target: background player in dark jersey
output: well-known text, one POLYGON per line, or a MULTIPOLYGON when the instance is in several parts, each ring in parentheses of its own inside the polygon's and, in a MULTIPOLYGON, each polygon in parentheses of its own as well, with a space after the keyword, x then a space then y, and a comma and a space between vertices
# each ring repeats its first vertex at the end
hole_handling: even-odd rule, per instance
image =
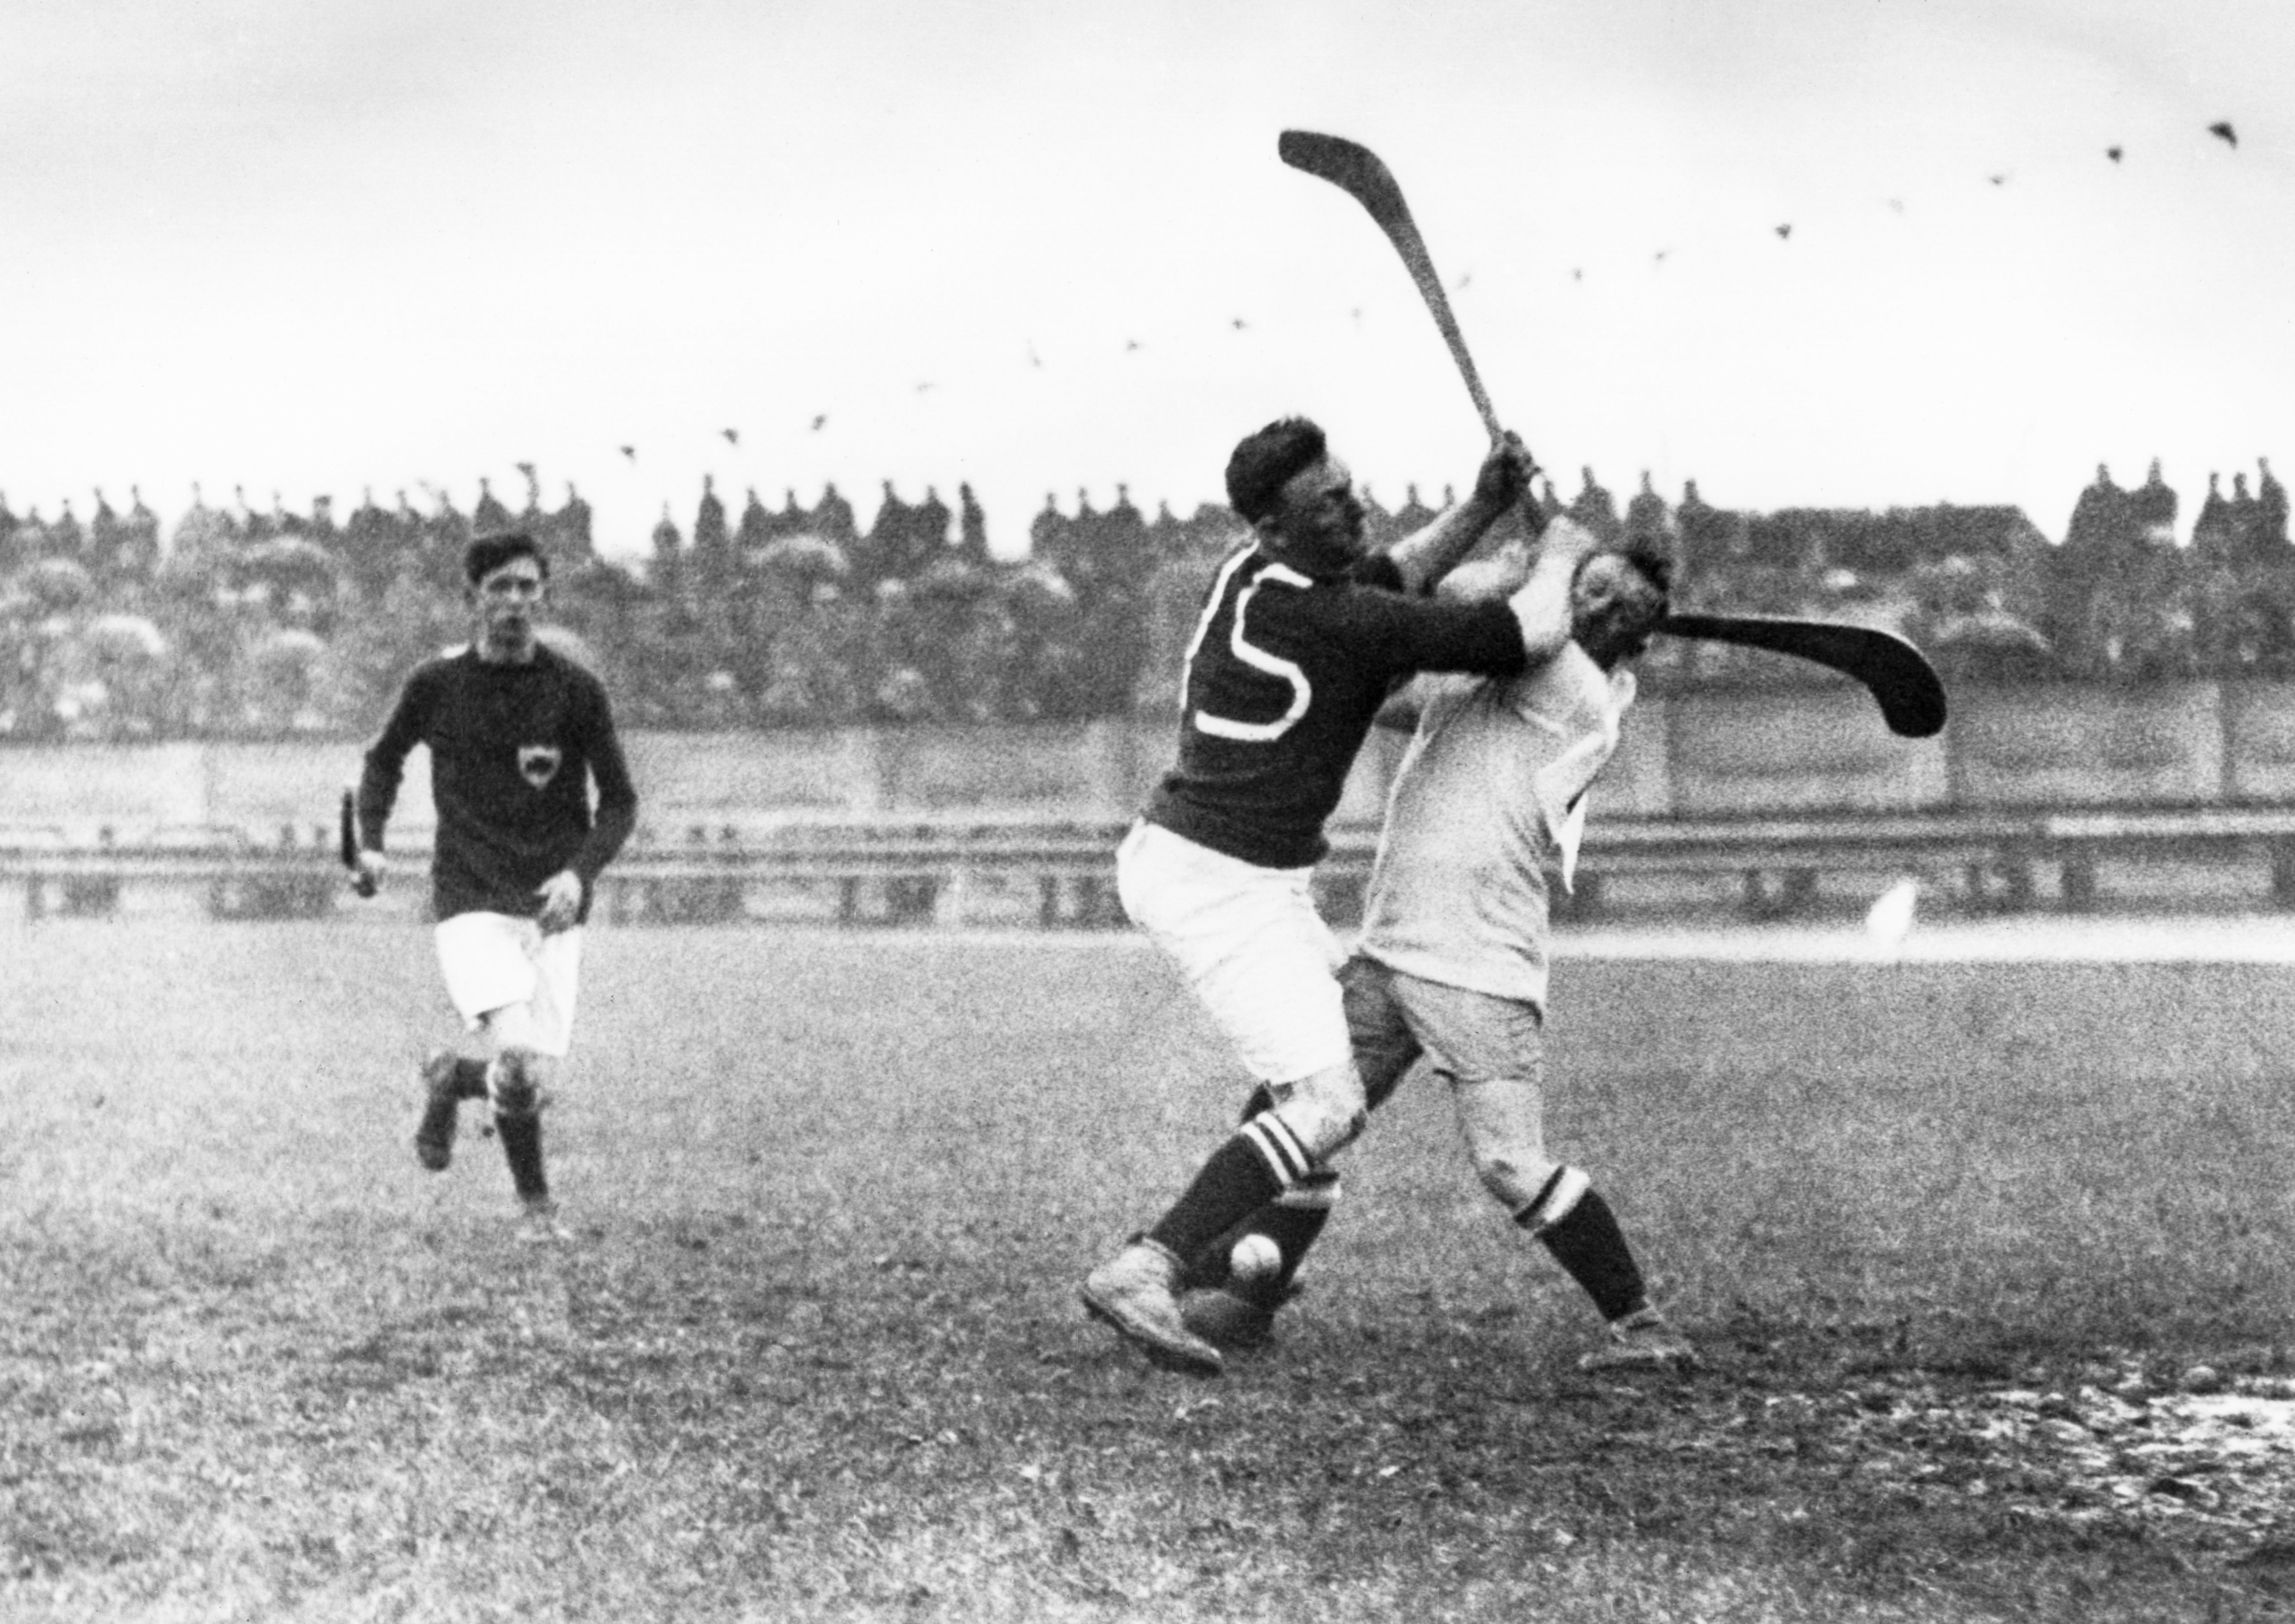
POLYGON ((546 592, 547 564, 533 538, 516 532, 478 538, 466 551, 465 573, 475 631, 471 643, 426 662, 410 676, 381 734, 366 754, 357 796, 361 874, 380 885, 388 869, 382 845, 407 755, 418 743, 429 747, 437 825, 432 874, 437 954, 449 998, 486 1049, 483 1058, 440 1051, 423 1063, 426 1104, 415 1139, 418 1160, 434 1171, 449 1165, 460 1099, 488 1096, 524 1216, 522 1236, 538 1241, 561 1238, 544 1169, 538 1115, 557 1065, 568 1053, 583 935, 597 877, 633 831, 638 806, 603 687, 593 674, 540 641, 535 622, 546 592))
POLYGON ((1219 1149, 1164 1220, 1089 1274, 1082 1293, 1086 1308, 1164 1360, 1205 1373, 1221 1368, 1221 1352, 1184 1326, 1173 1290, 1180 1262, 1262 1204, 1321 1175, 1320 1164, 1359 1130, 1366 1106, 1335 974, 1343 957, 1309 895, 1312 867, 1327 848, 1323 831, 1370 725, 1396 681, 1421 670, 1509 674, 1525 665, 1526 604, 1435 601, 1426 590, 1525 495, 1533 468, 1521 442, 1508 435, 1485 458, 1469 500, 1384 554, 1369 552, 1352 477, 1312 421, 1291 417, 1240 441, 1225 470, 1229 497, 1252 537, 1219 571, 1188 652, 1178 759, 1118 852, 1119 894, 1129 915, 1169 955, 1272 1100, 1219 1149))

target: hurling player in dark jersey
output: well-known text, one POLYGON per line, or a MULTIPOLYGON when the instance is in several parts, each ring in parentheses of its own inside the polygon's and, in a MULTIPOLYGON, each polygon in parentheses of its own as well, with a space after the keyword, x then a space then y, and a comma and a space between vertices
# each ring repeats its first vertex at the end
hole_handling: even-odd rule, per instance
POLYGON ((1221 1368, 1221 1352, 1183 1325, 1174 1289, 1184 1260, 1264 1204, 1328 1178, 1321 1164, 1360 1130, 1366 1106, 1335 973, 1344 957, 1314 909, 1308 885, 1356 755, 1394 683, 1421 670, 1507 675, 1524 668, 1528 605, 1510 600, 1455 603, 1428 597, 1430 587, 1526 495, 1534 468, 1519 440, 1509 435, 1491 449, 1468 500, 1384 553, 1369 551, 1352 477, 1311 420, 1289 417, 1240 441, 1225 473, 1230 505, 1253 527, 1248 542, 1220 568, 1187 654, 1179 757, 1118 853, 1119 894, 1127 912, 1172 959, 1273 1101, 1220 1147, 1164 1218, 1090 1273, 1081 1290, 1085 1307, 1162 1361, 1206 1374, 1221 1368))
POLYGON ((603 687, 592 673, 541 641, 535 620, 546 592, 547 563, 531 536, 513 532, 479 537, 466 550, 465 572, 475 630, 471 643, 425 662, 410 676, 381 734, 366 754, 357 796, 360 876, 379 885, 388 869, 382 845, 407 756, 418 743, 429 747, 437 825, 431 872, 437 956, 451 1001, 486 1049, 483 1059, 437 1050, 422 1065, 427 1100, 414 1143, 421 1164, 436 1171, 449 1165, 461 1098, 488 1097, 523 1213, 523 1239, 562 1240, 543 1165, 538 1114, 557 1065, 568 1051, 584 930, 597 877, 633 829, 638 806, 603 687))

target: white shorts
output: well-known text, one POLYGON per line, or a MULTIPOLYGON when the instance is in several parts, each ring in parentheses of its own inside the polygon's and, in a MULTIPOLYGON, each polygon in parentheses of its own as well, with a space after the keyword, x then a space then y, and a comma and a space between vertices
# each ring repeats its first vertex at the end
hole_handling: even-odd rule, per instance
POLYGON ((577 989, 583 932, 578 926, 546 936, 534 919, 488 912, 460 913, 436 925, 437 952, 448 996, 469 1028, 478 1029, 488 1015, 515 1006, 525 1006, 529 1017, 531 1047, 540 1054, 562 1059, 568 1052, 577 989))
POLYGON ((1172 960, 1254 1076, 1270 1084, 1287 1084, 1352 1060, 1337 970, 1346 956, 1312 904, 1310 869, 1276 869, 1259 867, 1205 848, 1159 825, 1140 822, 1127 836, 1117 853, 1118 894, 1126 912, 1172 960))

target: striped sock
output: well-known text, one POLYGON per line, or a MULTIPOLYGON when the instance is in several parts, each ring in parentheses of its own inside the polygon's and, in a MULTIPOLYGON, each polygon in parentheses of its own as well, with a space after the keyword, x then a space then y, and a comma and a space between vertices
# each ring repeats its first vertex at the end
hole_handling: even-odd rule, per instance
POLYGON ((1276 1241, 1284 1257, 1283 1267, 1270 1285, 1278 1302, 1328 1220, 1340 1195, 1340 1176, 1335 1169, 1318 1169, 1296 1186, 1284 1192, 1266 1212, 1265 1232, 1276 1241))
POLYGON ((1193 1260, 1231 1228, 1244 1220, 1313 1170, 1313 1165, 1287 1127, 1271 1113, 1263 1113, 1248 1122, 1211 1155, 1187 1189, 1147 1236, 1182 1260, 1193 1260))
POLYGON ((1286 1301, 1294 1277, 1324 1228, 1340 1195, 1340 1175, 1334 1170, 1319 1168, 1227 1230, 1194 1259, 1182 1284, 1189 1287, 1223 1287, 1270 1310, 1286 1301), (1262 1235, 1275 1243, 1283 1259, 1281 1269, 1272 1276, 1246 1284, 1232 1279, 1229 1258, 1235 1244, 1250 1232, 1262 1235))
POLYGON ((1588 1294, 1605 1321, 1613 1321, 1648 1305, 1643 1276, 1610 1206, 1578 1169, 1564 1168, 1556 1173, 1539 1197, 1516 1216, 1515 1221, 1540 1239, 1558 1262, 1588 1294))

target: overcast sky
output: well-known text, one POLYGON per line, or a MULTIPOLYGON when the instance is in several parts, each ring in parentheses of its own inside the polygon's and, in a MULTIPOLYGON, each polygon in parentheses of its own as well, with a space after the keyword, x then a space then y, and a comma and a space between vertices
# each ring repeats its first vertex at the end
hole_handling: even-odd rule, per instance
POLYGON ((973 482, 1008 552, 1044 500, 1217 501, 1225 453, 1239 434, 1287 410, 1316 415, 1383 502, 1470 478, 1483 437, 1431 322, 1369 218, 1337 191, 1277 162, 1281 128, 1318 127, 1371 144, 1401 180, 1498 406, 1572 494, 1587 464, 1624 500, 1646 469, 1670 500, 1687 478, 1727 507, 2016 502, 2054 538, 2099 461, 2132 484, 2156 454, 2192 516, 2208 478, 2295 454, 2295 8, 2260 0, 1580 0, 1331 4, 1071 0, 672 0, 643 6, 573 0, 8 0, 0 33, 0 489, 18 513, 143 494, 171 519, 200 480, 210 502, 413 498, 441 488, 467 510, 483 474, 516 507, 521 460, 538 465, 549 506, 578 483, 610 551, 637 552, 666 501, 687 528, 706 472, 737 512, 747 486, 812 501, 830 478, 868 515, 887 477, 907 499, 973 482))

